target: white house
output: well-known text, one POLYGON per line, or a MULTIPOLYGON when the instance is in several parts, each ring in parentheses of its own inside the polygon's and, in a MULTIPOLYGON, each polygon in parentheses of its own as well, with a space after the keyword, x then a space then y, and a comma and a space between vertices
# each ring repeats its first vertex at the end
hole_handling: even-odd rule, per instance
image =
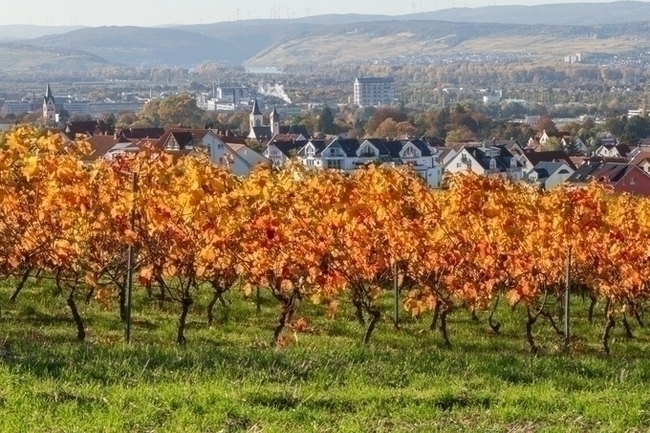
POLYGON ((576 171, 565 162, 539 162, 528 176, 529 181, 539 184, 544 190, 549 190, 561 184, 566 182, 569 177, 576 171))
POLYGON ((268 159, 243 144, 235 143, 227 143, 219 137, 214 130, 200 130, 172 129, 162 136, 158 142, 157 147, 168 152, 181 151, 186 151, 200 148, 206 150, 213 164, 222 165, 227 165, 233 173, 238 176, 245 176, 249 175, 255 166, 259 164, 270 165, 271 163, 268 159))
POLYGON ((561 150, 555 151, 525 152, 518 157, 519 162, 522 164, 523 175, 524 179, 527 179, 529 175, 533 173, 535 168, 539 163, 546 162, 565 162, 574 172, 576 168, 574 162, 572 161, 567 153, 561 150))
POLYGON ((466 146, 456 155, 449 161, 445 167, 445 171, 449 173, 457 173, 470 171, 481 175, 494 176, 499 176, 510 179, 514 181, 519 181, 523 179, 522 165, 508 150, 504 145, 495 145, 489 146, 485 145, 479 146, 466 146))
POLYGON ((627 158, 634 155, 630 155, 632 150, 629 146, 620 144, 603 144, 599 147, 598 147, 594 153, 594 156, 607 157, 623 158, 627 158))
POLYGON ((270 160, 274 167, 281 167, 290 159, 297 156, 298 151, 304 147, 309 141, 301 135, 296 138, 290 138, 288 137, 281 139, 276 134, 269 142, 262 152, 263 156, 270 160))
POLYGON ((435 147, 429 146, 434 155, 435 161, 438 165, 444 166, 457 154, 459 150, 452 147, 435 147))
POLYGON ((435 158, 428 145, 420 140, 385 140, 373 138, 363 139, 352 139, 339 136, 328 143, 322 140, 310 140, 303 148, 298 151, 298 157, 307 167, 335 169, 352 172, 361 166, 370 163, 377 163, 394 166, 408 165, 413 168, 414 172, 432 187, 440 187, 442 179, 442 167, 435 164, 435 158))

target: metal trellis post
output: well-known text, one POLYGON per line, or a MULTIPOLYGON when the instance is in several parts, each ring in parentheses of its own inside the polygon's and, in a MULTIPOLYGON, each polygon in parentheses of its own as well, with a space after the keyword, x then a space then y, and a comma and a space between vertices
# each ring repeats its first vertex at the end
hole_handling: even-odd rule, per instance
MULTIPOLYGON (((126 320, 125 339, 128 344, 131 340, 131 322, 132 300, 133 279, 134 249, 131 243, 128 248, 127 267, 126 307, 126 320)), ((135 195, 137 192, 137 173, 133 172, 132 175, 132 181, 133 203, 130 218, 130 229, 134 230, 136 212, 135 201, 135 195)))
POLYGON ((570 318, 569 320, 570 312, 570 278, 571 268, 572 254, 571 247, 569 247, 568 252, 566 268, 565 288, 564 303, 564 350, 567 354, 569 352, 570 336, 570 318))

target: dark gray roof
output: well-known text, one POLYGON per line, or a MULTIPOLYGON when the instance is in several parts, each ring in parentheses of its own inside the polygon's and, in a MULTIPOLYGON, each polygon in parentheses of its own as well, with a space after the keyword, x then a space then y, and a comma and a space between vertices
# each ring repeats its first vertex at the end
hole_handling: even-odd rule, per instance
POLYGON ((486 170, 490 169, 489 165, 491 158, 495 160, 497 168, 501 170, 505 170, 511 168, 512 160, 516 161, 515 167, 522 167, 522 165, 510 152, 505 146, 499 145, 494 146, 488 146, 484 147, 472 146, 465 146, 464 149, 473 156, 482 167, 486 170), (484 152, 491 149, 499 149, 499 154, 494 157, 487 156, 484 152))
POLYGON ((353 139, 337 137, 331 142, 328 147, 340 148, 344 152, 346 156, 351 157, 355 157, 357 151, 362 143, 357 139, 353 139))
POLYGON ((270 126, 256 126, 252 128, 254 135, 256 139, 265 138, 269 139, 272 138, 273 134, 270 126))
POLYGON ((310 135, 307 129, 304 125, 280 125, 279 134, 284 134, 303 135, 306 139, 310 138, 310 135))
POLYGON ((611 163, 601 162, 599 163, 586 163, 579 167, 566 181, 572 183, 590 183, 593 179, 601 180, 605 178, 612 182, 616 182, 622 178, 633 166, 626 163, 611 163))
POLYGON ((269 143, 269 146, 273 145, 282 153, 287 156, 291 156, 292 151, 297 152, 304 147, 307 142, 305 141, 297 141, 291 140, 293 141, 274 141, 269 143))
POLYGON ((325 140, 317 139, 313 139, 308 142, 298 151, 298 155, 301 156, 306 156, 306 152, 305 149, 310 143, 314 146, 315 150, 314 156, 321 156, 322 151, 327 147, 327 144, 325 140))
POLYGON ((273 112, 272 110, 271 117, 272 115, 274 119, 278 119, 280 118, 279 114, 275 105, 273 107, 273 112))
POLYGON ((394 82, 394 78, 392 77, 360 77, 355 80, 357 80, 361 83, 390 83, 394 82))
POLYGON ((534 166, 534 171, 538 173, 538 179, 543 179, 547 178, 560 169, 565 163, 563 162, 540 162, 534 166))
POLYGON ((429 147, 425 142, 420 139, 414 139, 412 140, 401 140, 402 145, 404 146, 410 142, 411 143, 421 151, 422 156, 433 156, 429 147))
POLYGON ((575 170, 576 168, 575 164, 571 160, 569 155, 565 151, 561 150, 557 150, 555 151, 526 152, 524 154, 529 161, 534 166, 541 162, 554 162, 561 161, 566 162, 568 166, 575 170))

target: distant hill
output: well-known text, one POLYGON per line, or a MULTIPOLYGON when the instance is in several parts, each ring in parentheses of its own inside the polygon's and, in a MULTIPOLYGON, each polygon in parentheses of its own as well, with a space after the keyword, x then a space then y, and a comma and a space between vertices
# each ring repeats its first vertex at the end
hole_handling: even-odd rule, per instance
POLYGON ((40 71, 83 71, 98 66, 104 66, 111 63, 106 60, 95 55, 80 50, 64 49, 47 49, 20 43, 0 43, 0 72, 40 71))
MULTIPOLYGON (((245 26, 250 24, 259 25, 267 25, 273 23, 282 25, 299 23, 301 24, 336 25, 366 22, 401 21, 419 20, 476 23, 533 24, 558 25, 605 25, 650 20, 650 2, 634 1, 616 1, 605 3, 567 3, 547 4, 531 6, 518 5, 508 6, 489 6, 473 8, 451 8, 434 11, 392 16, 387 15, 355 14, 331 14, 291 19, 270 19, 231 21, 226 23, 217 23, 218 26, 223 24, 245 26)), ((178 26, 177 28, 191 31, 201 26, 178 26)))
POLYGON ((490 6, 475 8, 454 8, 437 11, 402 16, 403 19, 418 19, 460 22, 486 23, 523 24, 572 25, 602 25, 626 23, 650 19, 650 2, 630 1, 619 1, 607 3, 571 3, 549 4, 530 6, 490 6))
POLYGON ((45 48, 80 48, 113 62, 138 65, 178 65, 189 66, 203 61, 234 62, 241 62, 248 57, 239 53, 238 44, 226 42, 194 32, 165 28, 119 27, 108 27, 86 28, 59 35, 50 36, 29 40, 30 44, 45 48))
POLYGON ((230 48, 230 61, 240 63, 276 45, 314 30, 329 27, 324 25, 314 24, 308 25, 291 20, 249 20, 245 21, 234 21, 200 25, 188 25, 175 28, 185 32, 200 34, 212 38, 217 38, 230 48))
MULTIPOLYGON (((618 53, 650 46, 649 24, 641 20, 650 20, 650 2, 628 2, 552 4, 535 6, 491 6, 479 8, 457 8, 395 17, 378 15, 336 14, 290 19, 264 19, 233 21, 210 24, 147 28, 139 27, 106 27, 86 28, 20 41, 48 52, 55 50, 81 50, 105 61, 131 65, 158 66, 164 65, 188 67, 203 62, 275 66, 297 63, 355 61, 369 59, 386 59, 402 55, 409 56, 466 53, 528 53, 550 57, 576 52, 599 52, 618 53)), ((8 26, 0 26, 0 33, 14 37, 25 32, 25 26, 14 26, 11 34, 8 26)), ((54 31, 62 28, 32 26, 31 31, 54 31)), ((13 59, 4 59, 4 64, 11 64, 13 59)))
POLYGON ((23 39, 30 39, 48 35, 67 33, 67 32, 83 28, 83 26, 47 26, 25 25, 0 25, 0 41, 5 41, 23 39))
POLYGON ((561 58, 570 53, 581 52, 619 53, 650 47, 650 22, 593 26, 507 25, 492 23, 465 23, 397 20, 378 23, 368 22, 316 28, 291 38, 264 51, 247 61, 249 66, 280 66, 293 64, 353 62, 366 59, 389 59, 404 56, 421 56, 450 55, 459 53, 482 54, 502 53, 524 55, 550 60, 561 58))

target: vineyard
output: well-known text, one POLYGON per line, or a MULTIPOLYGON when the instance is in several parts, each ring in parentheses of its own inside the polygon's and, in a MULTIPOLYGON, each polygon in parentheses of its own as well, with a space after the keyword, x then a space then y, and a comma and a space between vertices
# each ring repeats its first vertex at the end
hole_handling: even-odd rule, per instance
POLYGON ((447 318, 452 311, 466 309, 472 316, 487 311, 491 328, 498 333, 500 325, 493 313, 500 300, 526 313, 525 336, 532 352, 537 350, 532 330, 540 316, 561 334, 561 301, 568 276, 573 292, 590 299, 589 321, 598 305, 604 309, 603 350, 609 354, 609 334, 619 319, 631 336, 630 319, 643 326, 642 316, 650 279, 650 200, 611 194, 599 187, 542 192, 527 185, 464 174, 449 180, 449 189, 432 191, 406 170, 372 167, 349 176, 335 171, 309 171, 297 165, 280 171, 259 170, 247 179, 239 179, 202 157, 177 158, 152 151, 84 166, 79 159, 84 143, 66 147, 54 137, 37 137, 31 129, 19 129, 9 134, 0 157, 2 168, 0 191, 1 271, 8 277, 20 277, 10 300, 15 303, 29 278, 51 278, 68 305, 81 341, 87 333, 77 307, 78 297, 111 309, 114 305, 122 320, 127 319, 129 272, 153 302, 178 304, 177 343, 185 343, 185 326, 198 292, 209 291, 212 296, 206 317, 211 323, 217 303, 228 308, 224 296, 233 289, 259 297, 259 291, 268 291, 276 301, 279 318, 272 341, 280 342, 284 328, 293 323, 296 305, 307 302, 322 305, 334 317, 342 305, 350 305, 364 330, 363 340, 366 344, 384 314, 377 301, 394 287, 396 308, 415 316, 432 315, 431 329, 439 328, 446 345, 451 345, 447 330, 447 318))
POLYGON ((295 312, 301 302, 319 305, 334 319, 343 308, 351 308, 363 331, 363 342, 368 343, 382 316, 381 299, 395 291, 395 317, 402 311, 414 317, 431 316, 430 329, 437 329, 448 346, 448 315, 465 309, 473 317, 486 312, 491 329, 497 334, 501 324, 493 312, 501 301, 525 315, 523 334, 532 352, 538 349, 533 336, 534 325, 541 319, 561 334, 562 299, 568 279, 573 294, 590 299, 589 322, 598 308, 603 311, 602 350, 609 354, 609 335, 619 320, 630 337, 632 319, 641 326, 650 278, 650 200, 610 193, 598 186, 542 192, 529 186, 467 174, 451 178, 447 190, 430 190, 410 171, 370 166, 351 175, 333 171, 310 171, 298 166, 276 171, 261 169, 245 180, 234 177, 226 169, 210 164, 205 156, 176 158, 153 150, 84 166, 78 156, 86 150, 83 141, 67 147, 55 137, 37 137, 35 130, 24 128, 9 133, 1 153, 0 206, 0 272, 17 281, 9 302, 17 302, 27 280, 51 279, 68 306, 80 341, 87 335, 78 302, 95 302, 127 320, 131 276, 152 302, 178 305, 177 343, 186 343, 186 323, 197 293, 210 292, 206 321, 213 322, 215 308, 227 308, 226 294, 234 289, 256 298, 262 290, 275 300, 279 318, 271 338, 277 345, 285 328, 296 324, 295 312))
POLYGON ((613 194, 597 185, 579 189, 560 188, 546 193, 525 185, 467 174, 448 178, 446 189, 431 190, 410 170, 370 166, 351 175, 333 171, 312 171, 298 165, 279 170, 258 169, 249 178, 237 178, 202 155, 178 158, 151 150, 85 165, 80 158, 89 148, 82 140, 72 146, 23 126, 0 138, 0 361, 0 431, 516 431, 641 431, 650 424, 645 384, 650 376, 647 332, 643 329, 650 277, 650 199, 613 194), (571 319, 571 339, 563 339, 565 313, 571 319), (572 302, 563 302, 568 287, 572 302))

